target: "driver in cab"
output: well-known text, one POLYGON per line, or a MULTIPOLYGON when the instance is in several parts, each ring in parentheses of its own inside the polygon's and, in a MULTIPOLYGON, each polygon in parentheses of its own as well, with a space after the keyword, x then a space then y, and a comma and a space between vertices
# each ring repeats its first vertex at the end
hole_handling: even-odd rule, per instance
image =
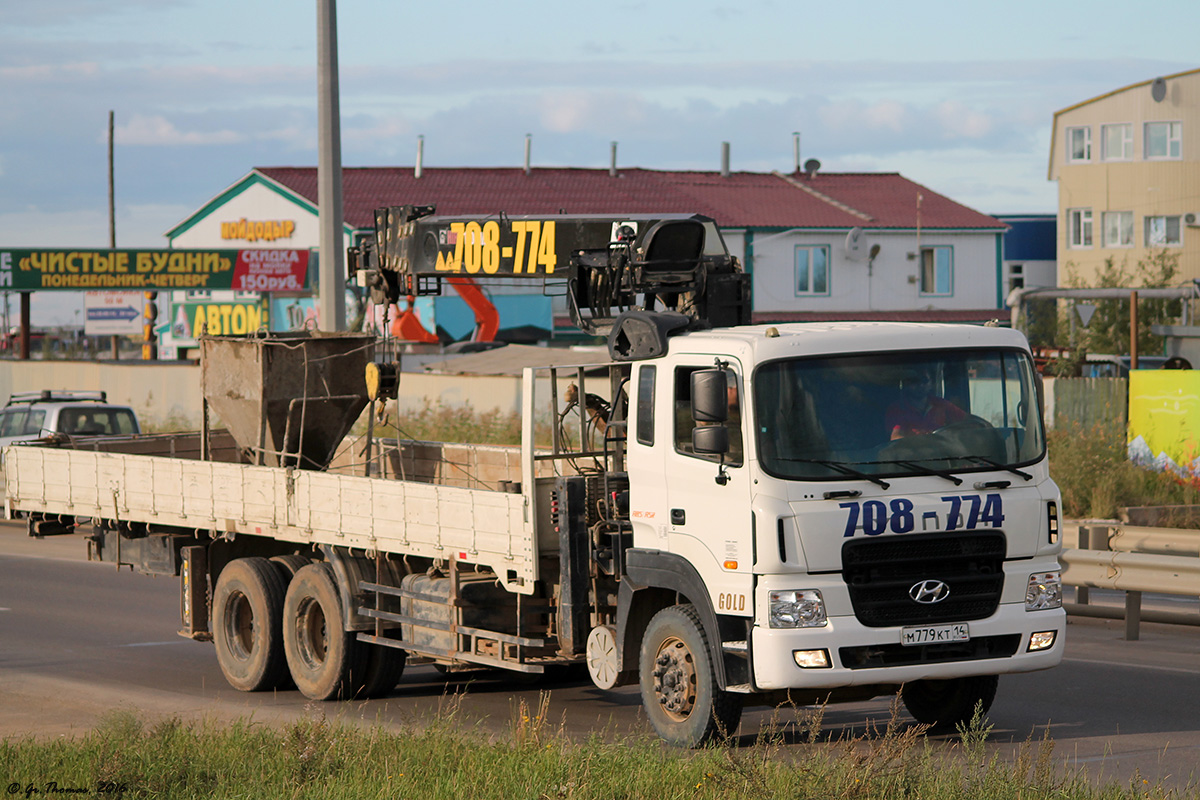
POLYGON ((888 407, 885 413, 885 425, 892 441, 909 436, 928 434, 948 425, 967 419, 968 414, 956 405, 935 393, 932 373, 926 369, 906 373, 901 379, 899 399, 888 407))

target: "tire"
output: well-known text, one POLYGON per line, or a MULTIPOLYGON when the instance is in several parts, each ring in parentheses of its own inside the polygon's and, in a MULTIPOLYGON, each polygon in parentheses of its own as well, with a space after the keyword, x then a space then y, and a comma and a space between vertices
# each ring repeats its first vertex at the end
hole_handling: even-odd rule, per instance
POLYGON ((309 557, 297 554, 290 554, 271 557, 270 561, 276 565, 284 576, 285 584, 288 583, 298 570, 312 562, 309 557))
POLYGON ((269 690, 278 687, 287 677, 281 624, 286 585, 276 566, 262 557, 235 559, 219 573, 213 599, 214 630, 213 635, 219 666, 230 685, 239 690, 248 692, 269 690))
POLYGON ((283 608, 283 640, 287 664, 294 682, 301 693, 313 700, 330 700, 351 698, 363 684, 367 652, 354 633, 343 630, 341 602, 332 570, 328 564, 322 562, 306 565, 298 570, 288 586, 283 608))
POLYGON ((986 714, 994 700, 998 684, 998 675, 965 677, 945 680, 923 680, 905 684, 901 691, 901 698, 906 708, 918 722, 929 725, 934 732, 952 731, 971 720, 977 705, 981 705, 981 712, 986 714))
POLYGON ((400 680, 406 665, 407 655, 404 650, 391 647, 360 642, 355 643, 366 650, 364 671, 361 688, 357 688, 356 697, 367 698, 376 698, 384 696, 391 692, 400 680))
MULTIPOLYGON (((310 557, 298 554, 287 554, 272 557, 269 559, 277 568, 284 582, 285 590, 297 570, 313 562, 310 557)), ((285 670, 285 674, 277 687, 282 690, 289 690, 296 688, 289 672, 285 670)))
POLYGON ((685 604, 662 609, 652 618, 643 637, 639 661, 639 676, 643 705, 653 727, 662 739, 674 746, 695 748, 732 735, 738 726, 742 710, 742 696, 718 689, 708 640, 698 613, 693 605, 685 604))

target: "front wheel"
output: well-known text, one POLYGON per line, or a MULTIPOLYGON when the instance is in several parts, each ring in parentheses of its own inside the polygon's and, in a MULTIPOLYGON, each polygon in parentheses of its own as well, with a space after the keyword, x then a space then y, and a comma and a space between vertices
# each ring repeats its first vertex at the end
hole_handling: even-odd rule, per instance
POLYGON ((934 731, 951 731, 971 720, 978 705, 981 714, 985 714, 990 708, 994 700, 998 684, 998 675, 989 675, 940 680, 922 680, 905 684, 901 691, 901 698, 906 708, 918 722, 930 725, 934 731))
POLYGON ((643 704, 652 725, 662 739, 675 746, 694 748, 733 734, 741 718, 742 697, 723 691, 718 686, 706 633, 698 613, 693 605, 685 604, 663 609, 652 618, 643 637, 639 662, 639 678, 643 704))

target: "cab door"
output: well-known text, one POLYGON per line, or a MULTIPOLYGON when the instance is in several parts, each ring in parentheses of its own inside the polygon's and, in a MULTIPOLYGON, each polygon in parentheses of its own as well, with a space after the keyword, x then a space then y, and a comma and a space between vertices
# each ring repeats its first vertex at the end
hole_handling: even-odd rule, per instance
POLYGON ((663 443, 666 510, 665 549, 686 559, 697 569, 710 591, 715 612, 751 615, 752 568, 754 557, 749 470, 746 464, 747 442, 745 388, 740 364, 732 359, 723 362, 731 408, 726 423, 730 450, 721 456, 694 452, 691 431, 696 427, 691 408, 691 373, 715 367, 712 355, 681 359, 659 376, 661 391, 670 391, 674 408, 669 439, 663 443))

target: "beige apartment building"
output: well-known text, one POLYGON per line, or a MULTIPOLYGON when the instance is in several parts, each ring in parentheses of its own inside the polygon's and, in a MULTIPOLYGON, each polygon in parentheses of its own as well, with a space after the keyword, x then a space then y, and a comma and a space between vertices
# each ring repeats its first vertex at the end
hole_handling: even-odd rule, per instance
POLYGON ((1200 278, 1200 68, 1140 82, 1065 108, 1055 113, 1051 143, 1048 179, 1058 181, 1058 283, 1064 286, 1072 272, 1090 283, 1109 257, 1132 268, 1144 257, 1164 249, 1179 254, 1179 282, 1200 278))

